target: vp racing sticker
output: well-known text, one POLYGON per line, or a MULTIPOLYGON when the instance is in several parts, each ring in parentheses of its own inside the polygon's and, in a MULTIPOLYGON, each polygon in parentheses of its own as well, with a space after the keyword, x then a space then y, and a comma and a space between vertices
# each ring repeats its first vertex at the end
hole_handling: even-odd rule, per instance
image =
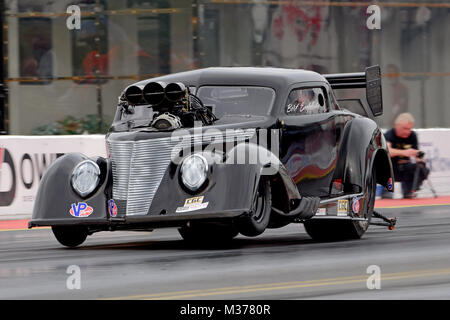
POLYGON ((108 201, 108 212, 111 218, 112 217, 116 217, 118 212, 117 206, 114 200, 112 199, 108 201))
POLYGON ((79 202, 79 203, 71 205, 71 209, 69 211, 70 215, 71 215, 74 217, 86 217, 90 216, 93 212, 93 208, 90 206, 83 202, 79 202))
POLYGON ((179 207, 176 209, 176 213, 187 212, 203 209, 207 207, 209 203, 210 202, 207 202, 203 203, 204 196, 200 196, 198 197, 188 198, 186 199, 183 207, 179 207))

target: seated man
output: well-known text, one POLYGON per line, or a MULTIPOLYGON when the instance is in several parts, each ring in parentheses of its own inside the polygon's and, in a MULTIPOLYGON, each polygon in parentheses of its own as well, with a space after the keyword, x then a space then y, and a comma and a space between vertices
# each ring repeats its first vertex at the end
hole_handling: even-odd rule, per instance
POLYGON ((404 198, 415 198, 415 191, 413 188, 418 189, 421 184, 427 177, 429 170, 425 168, 425 164, 419 155, 417 135, 412 129, 414 126, 414 117, 409 113, 401 113, 396 119, 393 128, 385 133, 385 137, 387 141, 388 147, 392 162, 395 180, 402 182, 402 190, 404 198), (415 182, 416 168, 418 171, 418 176, 415 182), (415 157, 415 163, 411 162, 411 157, 415 157))

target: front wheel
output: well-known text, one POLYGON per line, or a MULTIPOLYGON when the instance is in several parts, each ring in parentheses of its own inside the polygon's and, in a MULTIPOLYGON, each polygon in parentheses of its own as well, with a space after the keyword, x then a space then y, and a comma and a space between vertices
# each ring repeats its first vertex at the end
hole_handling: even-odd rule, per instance
POLYGON ((261 177, 258 187, 255 194, 252 206, 252 211, 251 215, 243 217, 239 217, 236 221, 236 226, 240 233, 246 236, 253 237, 262 234, 269 225, 271 209, 271 187, 269 179, 261 177))
POLYGON ((82 244, 86 239, 88 235, 88 231, 86 227, 82 226, 52 226, 52 230, 55 236, 59 243, 67 247, 76 247, 82 244))

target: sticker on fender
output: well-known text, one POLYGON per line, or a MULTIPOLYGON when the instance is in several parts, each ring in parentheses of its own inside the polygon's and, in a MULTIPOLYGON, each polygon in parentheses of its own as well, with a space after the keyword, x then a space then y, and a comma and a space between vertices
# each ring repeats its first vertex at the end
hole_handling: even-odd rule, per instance
POLYGON ((326 208, 318 208, 318 210, 317 210, 315 215, 318 216, 326 216, 327 212, 326 213, 326 208))
POLYGON ((204 196, 198 196, 200 197, 195 197, 186 199, 183 207, 178 207, 176 210, 177 213, 184 212, 186 212, 198 210, 206 208, 208 206, 209 202, 207 202, 203 203, 203 200, 204 196))
POLYGON ((337 209, 337 216, 347 216, 348 214, 348 200, 338 200, 337 209))
POLYGON ((118 212, 117 206, 114 200, 112 199, 108 201, 108 211, 111 217, 116 217, 118 212))
POLYGON ((86 217, 90 216, 93 212, 93 208, 85 203, 83 202, 82 202, 75 204, 71 204, 71 207, 69 211, 70 215, 71 215, 74 217, 86 217))

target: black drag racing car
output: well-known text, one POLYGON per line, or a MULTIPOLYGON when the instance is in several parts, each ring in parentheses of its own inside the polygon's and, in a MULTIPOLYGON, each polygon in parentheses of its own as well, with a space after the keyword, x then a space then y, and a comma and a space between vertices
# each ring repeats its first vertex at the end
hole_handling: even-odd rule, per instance
POLYGON ((258 236, 267 228, 279 228, 291 223, 303 223, 309 235, 316 240, 359 239, 365 232, 372 220, 377 182, 392 191, 393 187, 392 167, 385 140, 373 117, 382 114, 381 75, 379 66, 373 66, 360 73, 321 75, 311 71, 275 68, 210 68, 178 73, 142 81, 129 86, 120 96, 113 123, 106 136, 107 158, 99 157, 89 158, 79 153, 66 154, 51 165, 41 181, 29 227, 51 226, 58 241, 65 246, 74 247, 84 242, 87 236, 98 231, 131 230, 151 230, 164 227, 177 227, 184 240, 206 242, 230 240, 240 233, 246 236, 258 236), (365 88, 366 99, 336 99, 333 90, 365 88), (365 116, 346 110, 347 105, 354 110, 355 102, 365 116))

